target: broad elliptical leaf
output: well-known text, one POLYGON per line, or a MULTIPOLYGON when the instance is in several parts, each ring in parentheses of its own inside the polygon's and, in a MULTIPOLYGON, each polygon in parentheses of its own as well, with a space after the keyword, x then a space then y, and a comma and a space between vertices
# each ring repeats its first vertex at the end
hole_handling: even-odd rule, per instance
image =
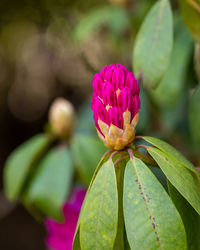
POLYGON ((4 176, 4 183, 5 191, 7 196, 10 200, 14 200, 18 198, 22 191, 24 185, 28 176, 29 175, 32 168, 36 162, 41 156, 51 142, 51 138, 48 136, 44 134, 40 134, 33 137, 21 145, 11 153, 7 160, 5 165, 4 176))
POLYGON ((141 78, 145 86, 152 87, 156 87, 166 71, 168 66, 171 54, 173 42, 173 25, 172 14, 170 4, 168 0, 161 0, 157 1, 147 15, 142 25, 136 38, 133 54, 134 75, 135 74, 137 78, 141 78))
POLYGON ((134 158, 128 162, 125 170, 124 183, 124 193, 123 197, 124 215, 126 231, 128 239, 131 249, 138 250, 161 249, 165 250, 174 249, 174 250, 187 249, 186 237, 184 227, 180 216, 165 190, 150 170, 141 160, 134 158))
POLYGON ((195 173, 187 168, 177 160, 169 155, 156 148, 151 147, 147 147, 149 148, 147 149, 149 153, 154 159, 162 170, 163 172, 171 183, 181 194, 191 205, 200 215, 200 180, 199 175, 197 172, 195 173))
POLYGON ((200 236, 199 238, 200 232, 200 216, 192 207, 183 197, 174 187, 168 180, 168 188, 170 196, 174 203, 182 218, 185 228, 187 236, 188 249, 191 250, 200 250, 200 236))
POLYGON ((118 199, 117 184, 114 166, 112 160, 109 160, 105 163, 104 163, 97 174, 86 198, 83 209, 81 213, 80 224, 80 241, 81 249, 87 250, 88 249, 105 249, 112 250, 117 232, 118 214, 118 199))

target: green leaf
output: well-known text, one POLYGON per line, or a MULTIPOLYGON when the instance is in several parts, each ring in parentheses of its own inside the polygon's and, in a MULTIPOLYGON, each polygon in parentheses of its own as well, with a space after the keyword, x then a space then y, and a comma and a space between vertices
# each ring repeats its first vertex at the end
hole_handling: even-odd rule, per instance
POLYGON ((141 104, 140 109, 140 117, 139 121, 137 125, 137 132, 143 131, 148 129, 151 123, 150 122, 150 107, 151 107, 149 99, 146 92, 144 90, 142 85, 140 85, 140 100, 141 104))
POLYGON ((40 134, 33 137, 21 145, 11 153, 6 162, 4 172, 4 186, 6 194, 6 195, 9 199, 10 200, 15 200, 20 194, 28 176, 30 171, 34 165, 36 161, 40 158, 43 153, 47 148, 51 141, 51 140, 47 135, 43 134, 40 134))
POLYGON ((200 250, 200 215, 196 213, 196 212, 184 198, 180 194, 168 180, 168 188, 170 195, 170 196, 174 203, 182 218, 185 228, 187 236, 188 249, 191 250, 200 250))
POLYGON ((200 145, 200 114, 199 116, 200 110, 200 85, 198 85, 193 94, 190 100, 189 109, 189 120, 190 130, 192 137, 194 141, 197 145, 200 145))
POLYGON ((118 222, 117 235, 115 241, 114 248, 112 249, 119 250, 124 250, 125 245, 124 242, 124 225, 123 206, 123 191, 124 173, 125 167, 127 162, 125 160, 123 161, 122 161, 115 166, 115 170, 117 179, 118 197, 118 222))
POLYGON ((183 166, 180 162, 159 150, 155 148, 149 147, 148 150, 149 153, 154 159, 160 167, 166 176, 167 178, 172 184, 193 207, 200 215, 200 180, 199 175, 191 171, 183 166))
POLYGON ((160 249, 164 250, 175 249, 173 250, 187 249, 186 237, 184 227, 180 216, 165 190, 153 174, 141 160, 135 158, 129 161, 125 169, 124 184, 124 214, 126 230, 128 239, 131 249, 138 250, 160 249))
POLYGON ((195 47, 194 58, 194 64, 197 77, 197 78, 200 83, 200 43, 195 43, 195 47))
POLYGON ((87 197, 89 193, 93 183, 99 171, 103 164, 107 161, 107 157, 109 156, 109 153, 106 158, 104 155, 101 159, 93 175, 92 179, 88 188, 87 191, 84 201, 82 204, 81 210, 79 216, 77 224, 76 229, 74 236, 73 243, 73 250, 77 250, 80 249, 80 224, 82 213, 85 203, 85 202, 87 199, 87 197))
POLYGON ((70 191, 71 184, 73 176, 73 166, 72 161, 71 154, 68 148, 64 146, 59 146, 61 147, 54 148, 42 159, 34 176, 32 179, 24 198, 25 203, 31 203, 35 206, 44 214, 57 220, 62 221, 62 206, 66 199, 70 191))
POLYGON ((81 215, 80 226, 80 238, 81 248, 85 250, 90 249, 104 249, 109 250, 113 249, 115 239, 117 232, 118 210, 118 203, 117 184, 114 166, 113 161, 109 160, 103 164, 96 177, 86 198, 84 207, 81 215))
POLYGON ((163 78, 156 89, 151 91, 151 94, 153 98, 159 106, 168 108, 173 106, 173 110, 177 102, 177 100, 181 94, 184 88, 185 82, 186 84, 187 69, 191 60, 193 45, 193 41, 190 35, 184 25, 180 20, 175 27, 175 40, 170 61, 168 68, 163 78))
POLYGON ((160 110, 160 121, 162 125, 162 131, 161 133, 162 137, 166 138, 170 138, 170 137, 180 124, 182 124, 183 118, 185 116, 185 112, 186 106, 188 102, 188 94, 189 88, 185 86, 184 87, 180 93, 176 101, 176 103, 170 103, 174 106, 163 106, 160 110))
POLYGON ((200 24, 199 26, 200 20, 200 2, 196 3, 198 2, 194 0, 179 0, 179 4, 182 16, 184 21, 187 26, 193 37, 196 41, 200 42, 200 24))
POLYGON ((105 153, 106 149, 102 142, 101 142, 97 136, 90 135, 86 134, 77 133, 73 139, 72 144, 72 151, 75 163, 78 169, 80 175, 84 183, 88 185, 89 184, 94 172, 97 165, 102 155, 105 153))
POLYGON ((75 28, 74 33, 73 35, 76 40, 81 42, 89 38, 96 32, 98 32, 101 27, 106 25, 106 26, 110 28, 111 31, 117 34, 120 34, 128 25, 128 16, 126 12, 123 8, 120 8, 112 6, 105 6, 101 7, 95 8, 89 11, 80 21, 75 28))
POLYGON ((150 11, 147 15, 137 36, 134 49, 133 58, 134 72, 137 78, 142 78, 146 86, 150 86, 155 87, 159 82, 166 71, 169 63, 172 48, 173 40, 173 36, 172 15, 170 5, 168 0, 161 0, 156 2, 150 11))
POLYGON ((75 233, 73 241, 73 245, 72 250, 81 250, 80 241, 80 228, 78 224, 78 227, 75 233))
POLYGON ((160 149, 160 150, 181 163, 182 164, 187 168, 196 174, 198 174, 195 168, 191 162, 186 159, 183 155, 170 145, 167 143, 157 138, 146 136, 142 137, 144 140, 150 143, 156 147, 160 149))

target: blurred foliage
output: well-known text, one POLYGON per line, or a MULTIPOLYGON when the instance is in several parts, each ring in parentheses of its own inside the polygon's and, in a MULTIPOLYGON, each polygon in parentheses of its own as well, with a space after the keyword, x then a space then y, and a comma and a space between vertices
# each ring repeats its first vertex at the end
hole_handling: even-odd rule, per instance
POLYGON ((200 24, 199 26, 200 20, 200 4, 199 0, 179 0, 180 7, 183 18, 192 35, 197 42, 200 42, 200 24))
POLYGON ((44 143, 39 141, 35 149, 34 139, 47 135, 37 135, 18 147, 8 158, 4 177, 6 194, 11 199, 17 198, 23 201, 26 207, 33 213, 37 212, 60 219, 60 208, 63 201, 67 198, 73 184, 81 182, 88 185, 98 161, 106 149, 97 137, 90 106, 92 89, 92 76, 105 65, 119 62, 127 67, 131 72, 134 67, 134 72, 139 79, 141 88, 140 98, 141 102, 140 119, 137 128, 137 134, 151 134, 165 139, 183 152, 196 166, 200 165, 199 148, 200 144, 199 135, 199 86, 200 58, 199 54, 200 30, 200 23, 199 0, 193 1, 179 0, 179 6, 176 1, 116 0, 88 0, 84 1, 78 0, 27 0, 9 1, 1 0, 0 6, 0 122, 5 120, 6 124, 2 129, 2 134, 7 133, 6 143, 9 137, 11 147, 7 148, 2 144, 2 151, 7 157, 12 149, 41 130, 45 122, 48 109, 50 104, 55 97, 62 96, 70 100, 77 110, 76 129, 64 151, 63 157, 68 159, 62 160, 57 154, 63 142, 58 140, 52 141, 48 139, 44 143), (54 168, 49 162, 52 158, 60 168, 56 173, 54 168), (7 124, 6 115, 8 115, 13 126, 7 124), (11 126, 15 137, 9 131, 11 126), (69 163, 68 170, 65 161, 69 163), (45 204, 41 200, 46 199, 45 204), (159 15, 155 14, 159 10, 159 15))
POLYGON ((198 145, 200 145, 200 129, 199 131, 200 125, 200 118, 199 114, 200 108, 200 86, 198 86, 195 90, 191 97, 190 101, 189 112, 189 120, 191 132, 191 134, 195 143, 198 145))

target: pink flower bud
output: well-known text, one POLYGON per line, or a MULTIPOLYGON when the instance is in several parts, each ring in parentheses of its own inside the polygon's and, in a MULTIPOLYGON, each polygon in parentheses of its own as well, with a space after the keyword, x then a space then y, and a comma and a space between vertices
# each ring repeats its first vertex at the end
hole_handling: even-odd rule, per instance
POLYGON ((106 146, 111 149, 120 150, 131 144, 135 137, 135 129, 138 121, 140 105, 139 93, 140 91, 139 85, 132 72, 128 72, 126 68, 120 64, 115 65, 114 64, 106 66, 100 71, 100 73, 95 75, 93 81, 93 86, 94 92, 92 100, 92 108, 94 116, 95 123, 99 137, 103 140, 106 146))

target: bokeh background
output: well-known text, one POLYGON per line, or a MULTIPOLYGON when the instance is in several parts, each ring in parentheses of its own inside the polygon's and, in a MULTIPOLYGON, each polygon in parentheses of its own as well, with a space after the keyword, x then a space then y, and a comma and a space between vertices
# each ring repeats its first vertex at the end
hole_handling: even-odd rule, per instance
MULTIPOLYGON (((88 103, 92 92, 92 78, 95 72, 99 71, 105 64, 120 63, 126 66, 132 72, 132 55, 136 34, 145 16, 155 1, 151 0, 59 0, 0 0, 0 7, 0 190, 0 250, 39 250, 45 249, 44 239, 46 234, 43 225, 36 222, 30 214, 20 205, 10 204, 4 197, 2 176, 5 161, 10 152, 24 141, 37 133, 42 131, 47 121, 48 108, 54 99, 59 96, 64 97, 72 102, 78 114, 83 104, 88 103)), ((179 68, 180 74, 184 71, 184 77, 181 78, 182 86, 180 91, 170 105, 160 105, 149 91, 141 89, 141 100, 142 106, 137 133, 154 135, 164 138, 186 155, 195 165, 199 165, 198 149, 194 146, 190 136, 187 119, 187 108, 189 97, 196 83, 193 61, 193 43, 191 42, 187 58, 187 65, 179 68)), ((172 6, 177 19, 179 18, 177 1, 171 1, 172 6)), ((181 57, 181 49, 177 57, 181 57)), ((175 34, 181 29, 175 29, 175 34)))

